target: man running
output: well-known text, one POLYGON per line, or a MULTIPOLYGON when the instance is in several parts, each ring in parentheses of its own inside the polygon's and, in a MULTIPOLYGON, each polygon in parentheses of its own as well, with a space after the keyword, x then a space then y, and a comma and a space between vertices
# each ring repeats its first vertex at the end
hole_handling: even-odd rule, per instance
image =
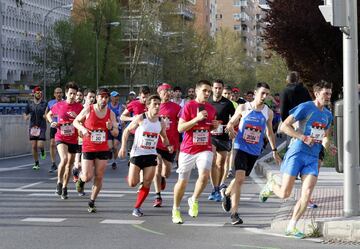
MULTIPOLYGON (((56 161, 56 147, 55 136, 57 129, 52 127, 50 127, 50 154, 51 162, 52 164, 50 168, 49 173, 51 173, 57 170, 56 161)), ((47 111, 51 110, 52 106, 61 101, 63 101, 63 92, 61 88, 60 87, 56 87, 54 91, 54 95, 55 99, 53 99, 48 102, 47 111)), ((55 115, 53 115, 53 122, 57 122, 57 116, 55 115)))
POLYGON ((281 159, 277 152, 274 133, 272 127, 273 112, 264 102, 270 92, 270 88, 268 84, 264 82, 259 82, 256 86, 254 93, 256 98, 251 102, 247 102, 238 106, 234 115, 229 122, 227 126, 230 137, 235 137, 234 147, 236 151, 235 162, 235 177, 230 183, 228 188, 222 190, 223 197, 223 201, 222 205, 225 212, 231 211, 230 219, 232 225, 242 224, 243 220, 239 217, 238 208, 240 199, 241 189, 246 177, 250 175, 255 163, 261 152, 263 144, 263 140, 265 133, 268 138, 273 152, 273 156, 277 163, 280 163, 281 159), (239 131, 235 132, 234 128, 237 123, 239 123, 239 131))
POLYGON ((213 186, 213 190, 210 194, 208 198, 209 200, 213 200, 220 203, 221 199, 220 189, 226 187, 225 181, 227 174, 224 167, 227 155, 231 151, 232 145, 231 141, 228 135, 225 131, 225 128, 229 120, 234 114, 235 110, 234 106, 231 101, 222 96, 224 88, 224 84, 222 80, 217 80, 213 82, 212 91, 212 97, 210 97, 209 102, 216 110, 216 118, 220 123, 218 129, 211 131, 211 139, 213 147, 214 158, 211 173, 211 181, 213 186))
POLYGON ((61 199, 68 199, 67 185, 70 177, 72 167, 74 162, 75 154, 78 149, 78 135, 77 131, 73 125, 73 121, 83 108, 82 104, 75 102, 76 96, 78 90, 78 86, 73 82, 68 82, 65 87, 66 100, 58 103, 54 105, 47 115, 47 120, 51 123, 51 127, 55 128, 56 126, 57 130, 55 137, 57 148, 60 158, 60 162, 58 166, 58 176, 56 190, 56 194, 61 195, 61 199), (53 116, 57 114, 57 122, 53 122, 53 116))
POLYGON ((88 205, 88 212, 92 213, 96 212, 95 201, 102 187, 103 179, 109 156, 109 149, 107 137, 109 132, 115 137, 118 135, 118 126, 115 115, 108 106, 109 96, 109 91, 105 88, 100 88, 97 93, 96 98, 97 103, 85 107, 73 122, 74 127, 78 129, 80 135, 83 139, 82 151, 83 155, 82 162, 82 171, 76 184, 76 188, 79 193, 84 193, 84 184, 94 179, 91 196, 88 205))
POLYGON ((286 235, 298 238, 305 238, 304 234, 296 228, 296 224, 305 211, 316 183, 319 171, 318 166, 318 158, 322 145, 329 150, 332 155, 336 155, 336 148, 329 140, 330 128, 333 117, 331 113, 325 106, 330 104, 332 89, 332 84, 324 81, 321 81, 313 85, 313 90, 315 97, 315 101, 308 101, 301 104, 290 110, 289 115, 284 121, 280 127, 281 131, 295 139, 284 156, 284 160, 281 166, 281 171, 283 174, 281 187, 271 177, 260 193, 260 201, 265 202, 272 193, 282 199, 289 197, 292 191, 296 177, 300 174, 302 181, 302 189, 300 198, 295 205, 292 217, 286 230, 286 235), (296 131, 292 125, 299 120, 299 127, 296 131))
POLYGON ((179 161, 179 168, 176 170, 179 175, 178 180, 174 188, 174 200, 172 214, 172 222, 176 224, 182 224, 183 222, 180 210, 180 204, 190 177, 191 171, 194 167, 196 165, 198 169, 198 176, 193 195, 188 200, 189 209, 188 214, 194 218, 198 216, 198 199, 207 184, 212 164, 213 157, 210 133, 211 130, 218 128, 218 123, 215 119, 216 111, 214 107, 210 104, 207 101, 211 93, 211 83, 206 80, 200 80, 196 85, 196 96, 195 100, 190 100, 184 107, 179 121, 178 128, 179 133, 184 132, 184 138, 180 148, 179 161))
POLYGON ((171 153, 169 152, 167 147, 159 140, 157 146, 158 162, 154 179, 154 185, 155 189, 156 197, 153 203, 153 207, 161 207, 162 203, 161 191, 165 189, 166 185, 166 178, 170 177, 172 162, 173 164, 176 154, 176 152, 179 147, 179 134, 177 130, 179 115, 181 108, 178 104, 170 101, 170 94, 171 86, 168 84, 164 83, 158 87, 157 91, 161 99, 161 102, 159 115, 162 119, 165 124, 166 129, 166 133, 170 143, 173 147, 174 151, 171 153))
POLYGON ((182 109, 185 104, 185 99, 182 98, 182 92, 180 87, 179 86, 175 86, 173 89, 174 93, 174 97, 172 101, 177 104, 180 105, 180 106, 182 109))
POLYGON ((143 216, 143 212, 140 208, 142 204, 148 195, 150 190, 150 186, 155 174, 155 168, 157 164, 157 153, 156 148, 158 140, 158 136, 160 135, 164 145, 168 150, 169 153, 173 153, 173 148, 169 143, 166 133, 166 124, 160 121, 159 113, 161 100, 157 95, 151 95, 146 101, 147 111, 141 115, 137 115, 129 125, 123 132, 121 148, 118 156, 125 159, 127 150, 126 147, 127 141, 131 130, 135 130, 135 139, 130 154, 130 164, 128 176, 128 185, 135 188, 140 181, 140 172, 143 171, 143 183, 141 188, 139 189, 136 202, 132 214, 137 217, 143 216))
POLYGON ((46 128, 47 128, 45 116, 47 108, 47 103, 41 98, 43 97, 41 88, 37 86, 33 90, 33 94, 34 96, 33 101, 28 103, 25 110, 24 116, 24 120, 30 120, 29 127, 29 138, 31 143, 32 149, 32 154, 35 162, 32 168, 34 170, 40 170, 38 150, 40 149, 40 155, 43 160, 47 157, 44 148, 44 142, 46 139, 46 128))
MULTIPOLYGON (((78 140, 78 147, 77 152, 75 155, 75 159, 72 171, 74 176, 74 170, 78 170, 81 166, 81 162, 82 146, 82 139, 79 135, 78 140)), ((78 89, 76 96, 75 102, 78 103, 83 104, 84 96, 83 91, 80 89, 78 89)), ((75 182, 77 181, 77 177, 74 177, 73 181, 75 182)))
POLYGON ((120 116, 122 112, 123 111, 122 106, 119 102, 120 98, 120 94, 116 91, 112 91, 110 94, 110 98, 111 100, 108 104, 108 106, 114 113, 119 126, 118 129, 119 131, 117 136, 116 137, 112 136, 111 132, 109 132, 108 137, 109 151, 110 155, 111 155, 109 159, 113 159, 112 165, 112 169, 116 169, 117 168, 116 159, 118 155, 118 152, 121 139, 121 125, 120 116))

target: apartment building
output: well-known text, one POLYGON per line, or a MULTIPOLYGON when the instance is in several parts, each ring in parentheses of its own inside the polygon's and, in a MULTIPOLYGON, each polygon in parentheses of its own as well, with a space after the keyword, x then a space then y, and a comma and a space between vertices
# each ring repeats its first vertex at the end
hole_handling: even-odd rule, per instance
POLYGON ((11 0, 1 0, 0 9, 1 16, 0 21, 0 36, 1 40, 0 67, 0 91, 4 94, 12 89, 27 89, 28 85, 40 83, 35 81, 34 76, 34 72, 38 71, 39 69, 34 60, 34 57, 41 55, 40 49, 42 45, 44 35, 43 33, 56 21, 62 19, 66 19, 70 17, 70 8, 61 8, 60 6, 68 5, 73 1, 69 0, 37 0, 27 1, 21 0, 17 1, 11 0), (43 20, 46 15, 46 21, 43 20))

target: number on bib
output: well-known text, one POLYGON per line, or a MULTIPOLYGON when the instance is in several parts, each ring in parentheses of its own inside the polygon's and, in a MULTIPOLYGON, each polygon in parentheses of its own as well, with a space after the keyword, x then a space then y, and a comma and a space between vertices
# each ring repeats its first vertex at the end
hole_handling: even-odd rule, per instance
POLYGON ((155 149, 157 145, 158 138, 158 134, 157 133, 147 132, 143 132, 142 139, 141 138, 141 143, 140 147, 144 149, 155 149))
POLYGON ((33 137, 39 137, 41 132, 41 129, 39 127, 35 126, 33 127, 31 127, 30 131, 30 135, 33 137))
POLYGON ((75 129, 73 125, 68 123, 69 124, 64 124, 60 126, 60 134, 64 136, 71 136, 75 134, 75 129))
POLYGON ((209 140, 209 132, 208 130, 204 128, 205 129, 198 128, 200 129, 194 129, 193 132, 193 144, 196 145, 207 145, 209 140))
POLYGON ((259 143, 261 135, 261 127, 254 126, 250 125, 247 125, 244 130, 243 137, 243 138, 246 142, 251 144, 255 144, 259 143))
POLYGON ((92 131, 91 134, 91 142, 96 143, 102 143, 106 141, 106 135, 105 131, 99 130, 95 131, 92 131))

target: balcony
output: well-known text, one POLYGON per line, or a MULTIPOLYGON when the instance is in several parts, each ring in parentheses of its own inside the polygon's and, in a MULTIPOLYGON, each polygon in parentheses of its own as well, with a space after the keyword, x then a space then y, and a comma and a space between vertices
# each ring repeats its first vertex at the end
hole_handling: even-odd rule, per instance
POLYGON ((178 6, 176 14, 180 15, 186 19, 190 20, 194 19, 195 16, 193 11, 187 6, 183 4, 178 4, 178 6))

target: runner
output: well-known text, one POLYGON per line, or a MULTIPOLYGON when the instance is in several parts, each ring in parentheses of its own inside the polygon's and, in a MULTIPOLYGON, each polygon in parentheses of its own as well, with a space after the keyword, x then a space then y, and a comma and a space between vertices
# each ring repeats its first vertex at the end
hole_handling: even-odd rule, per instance
POLYGON ((184 132, 184 137, 183 142, 180 147, 179 164, 177 171, 179 174, 178 180, 174 188, 174 200, 172 214, 172 223, 181 224, 183 223, 180 210, 180 204, 190 177, 191 171, 194 167, 196 165, 198 169, 198 177, 193 194, 188 200, 189 210, 188 212, 190 216, 194 218, 198 216, 198 199, 207 184, 212 164, 213 156, 211 142, 210 131, 218 128, 218 121, 215 120, 216 111, 214 107, 210 104, 207 101, 211 93, 211 83, 206 80, 201 80, 196 85, 196 100, 191 100, 185 104, 179 121, 178 128, 179 133, 184 132))
POLYGON ((195 95, 195 89, 193 87, 189 87, 187 91, 187 101, 194 100, 196 96, 195 95))
POLYGON ((230 137, 235 137, 234 149, 236 149, 235 164, 235 177, 230 183, 228 188, 222 190, 223 200, 222 204, 224 211, 228 212, 231 211, 231 224, 235 225, 244 223, 239 216, 238 211, 242 184, 244 183, 246 177, 249 176, 259 155, 260 155, 263 144, 263 138, 265 133, 269 140, 273 152, 273 156, 277 163, 280 163, 281 159, 277 152, 274 133, 273 134, 272 126, 273 112, 264 102, 270 91, 269 84, 262 82, 256 84, 254 101, 245 103, 238 106, 234 115, 229 122, 227 126, 230 137), (234 127, 239 122, 239 132, 235 132, 234 127))
POLYGON ((102 187, 103 179, 109 156, 109 147, 107 142, 107 138, 109 131, 115 138, 118 134, 118 126, 115 115, 108 106, 109 96, 109 91, 105 88, 100 88, 97 92, 96 99, 97 103, 85 107, 73 122, 74 127, 78 129, 80 135, 83 139, 82 152, 83 150, 82 169, 79 179, 76 184, 76 189, 80 194, 84 193, 84 184, 94 179, 91 196, 88 205, 88 212, 92 213, 96 212, 95 201, 102 187))
POLYGON ((240 96, 240 89, 236 87, 235 87, 233 88, 232 89, 232 95, 231 100, 234 101, 239 104, 243 104, 247 101, 245 100, 241 97, 240 96))
POLYGON ((140 172, 143 171, 143 180, 142 187, 139 189, 136 202, 132 214, 137 217, 143 216, 143 212, 140 208, 149 193, 151 183, 154 177, 157 163, 157 155, 156 148, 158 140, 158 135, 160 135, 164 145, 168 148, 169 153, 173 153, 173 148, 169 143, 166 133, 166 127, 165 123, 160 121, 159 112, 161 99, 156 95, 151 95, 146 101, 146 107, 149 109, 144 114, 135 116, 133 120, 123 132, 121 148, 119 152, 119 157, 124 158, 126 157, 126 144, 131 130, 136 130, 134 143, 130 155, 130 164, 128 176, 128 185, 135 188, 140 181, 140 172))
MULTIPOLYGON (((57 170, 56 159, 56 147, 55 136, 57 129, 52 127, 50 127, 50 154, 51 162, 52 164, 50 168, 49 173, 52 173, 57 170)), ((56 87, 54 90, 54 95, 55 99, 51 100, 48 102, 47 111, 51 110, 52 106, 61 101, 63 101, 63 92, 61 88, 60 87, 56 87)), ((55 115, 53 115, 53 122, 57 122, 57 116, 55 115)))
POLYGON ((90 105, 95 103, 96 97, 96 92, 94 90, 90 89, 85 89, 84 92, 84 100, 85 98, 84 108, 89 106, 90 105))
POLYGON ((182 98, 182 92, 180 87, 178 86, 177 86, 173 88, 174 93, 174 97, 172 101, 177 104, 180 105, 181 108, 183 108, 185 104, 185 99, 182 98))
POLYGON ((32 150, 32 154, 35 162, 32 168, 34 170, 40 170, 38 150, 40 149, 40 155, 41 159, 46 160, 46 154, 44 148, 44 142, 46 139, 46 128, 47 128, 45 116, 47 108, 47 104, 42 98, 42 91, 40 87, 36 86, 33 90, 34 97, 32 102, 27 103, 24 115, 24 120, 30 120, 29 127, 29 137, 31 144, 32 150))
POLYGON ((336 147, 329 141, 330 128, 333 117, 330 111, 325 107, 330 103, 332 91, 332 84, 324 81, 321 81, 313 85, 313 90, 316 100, 303 103, 290 110, 289 115, 282 124, 280 128, 284 133, 295 139, 284 156, 284 160, 281 166, 281 172, 283 173, 281 186, 277 185, 273 178, 270 178, 265 187, 261 190, 259 198, 264 203, 272 193, 282 199, 289 197, 292 191, 297 174, 300 174, 302 179, 301 196, 295 205, 292 217, 286 230, 286 235, 298 238, 305 238, 304 232, 299 231, 296 227, 297 222, 302 216, 306 209, 313 190, 316 184, 319 170, 318 167, 318 159, 322 144, 334 156, 337 151, 336 147), (299 120, 299 129, 295 130, 293 124, 299 120))
POLYGON ((47 115, 47 120, 51 123, 51 127, 57 128, 57 131, 55 137, 57 148, 60 158, 60 162, 58 166, 58 176, 56 190, 55 194, 61 195, 62 200, 68 198, 67 186, 70 176, 72 167, 74 162, 75 154, 77 152, 78 134, 72 123, 75 118, 81 111, 83 107, 80 103, 75 102, 78 86, 73 82, 68 82, 65 87, 66 100, 58 103, 54 105, 47 115), (53 122, 53 116, 57 114, 57 122, 53 122))
POLYGON ((211 173, 211 181, 213 186, 213 190, 210 194, 208 198, 209 200, 213 200, 220 203, 221 199, 220 189, 226 187, 225 182, 227 174, 228 173, 225 169, 225 163, 227 154, 231 151, 232 147, 232 143, 228 135, 225 131, 225 128, 229 120, 234 114, 235 110, 234 106, 231 101, 222 96, 224 88, 224 84, 222 80, 217 80, 213 82, 212 91, 212 97, 210 97, 209 102, 216 110, 216 115, 217 119, 220 123, 218 129, 211 131, 211 139, 213 147, 214 158, 211 173))
MULTIPOLYGON (((79 168, 81 168, 81 165, 82 139, 79 135, 78 137, 78 147, 77 152, 75 155, 75 159, 72 171, 73 175, 73 181, 76 182, 78 178, 78 177, 75 176, 76 173, 74 172, 79 171, 79 168)), ((75 102, 78 103, 83 104, 84 96, 84 95, 81 89, 80 88, 77 92, 75 102)))
POLYGON ((110 94, 110 99, 112 100, 108 103, 108 107, 114 112, 116 120, 118 124, 118 129, 119 131, 117 136, 116 137, 112 136, 111 132, 109 132, 108 136, 109 154, 110 158, 109 159, 113 158, 112 166, 112 168, 114 171, 117 167, 116 160, 118 153, 120 143, 121 139, 121 125, 120 116, 122 112, 123 111, 122 106, 119 102, 120 98, 120 94, 116 91, 112 91, 110 94))
POLYGON ((161 140, 157 143, 158 165, 156 166, 156 170, 154 180, 154 184, 156 195, 153 205, 155 207, 161 207, 162 203, 161 191, 165 189, 166 185, 166 178, 170 177, 172 162, 173 164, 179 145, 179 134, 177 130, 179 115, 181 108, 178 104, 170 101, 170 94, 171 86, 168 84, 164 83, 158 87, 157 91, 161 99, 161 102, 159 115, 162 119, 165 124, 166 128, 166 133, 170 143, 173 147, 174 151, 173 153, 169 153, 167 147, 163 144, 161 140))

